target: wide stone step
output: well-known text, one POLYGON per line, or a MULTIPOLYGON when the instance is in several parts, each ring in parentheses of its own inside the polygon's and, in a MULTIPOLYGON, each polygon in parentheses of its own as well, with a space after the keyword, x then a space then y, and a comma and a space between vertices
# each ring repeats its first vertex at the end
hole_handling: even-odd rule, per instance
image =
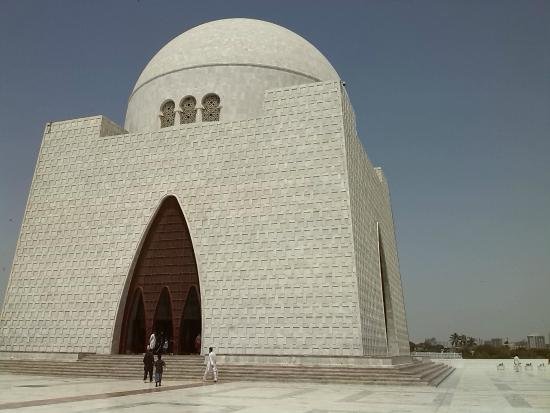
POLYGON ((355 378, 344 377, 324 376, 314 376, 308 377, 292 375, 285 376, 263 375, 257 375, 253 376, 247 375, 227 375, 222 373, 218 376, 220 380, 229 381, 269 381, 302 382, 340 383, 371 384, 389 384, 416 385, 425 385, 425 383, 416 380, 393 378, 373 378, 369 377, 355 378))
POLYGON ((441 364, 436 364, 434 363, 423 367, 416 370, 412 372, 407 372, 405 373, 410 374, 422 377, 437 369, 441 368, 441 364))
POLYGON ((413 375, 418 376, 423 376, 430 373, 432 371, 441 367, 443 365, 438 363, 433 363, 429 362, 431 363, 422 363, 419 365, 412 368, 402 369, 400 369, 401 372, 405 374, 413 375))
MULTIPOLYGON (((267 375, 271 375, 280 377, 293 375, 295 376, 314 377, 319 376, 336 377, 359 378, 367 376, 374 378, 389 378, 408 377, 403 375, 401 376, 396 372, 389 372, 385 373, 377 372, 356 372, 351 370, 317 371, 315 369, 301 370, 286 370, 282 368, 275 369, 257 368, 252 369, 248 368, 240 368, 221 366, 219 368, 225 375, 245 375, 250 376, 267 375)), ((99 369, 95 368, 88 368, 78 365, 70 365, 64 364, 63 371, 74 373, 94 373, 107 374, 116 376, 125 375, 123 376, 142 374, 144 367, 126 367, 106 366, 99 369)), ((2 370, 15 372, 20 371, 41 373, 42 372, 51 372, 59 370, 59 365, 52 365, 48 366, 40 365, 19 365, 15 366, 4 366, 0 367, 2 370)), ((179 369, 173 366, 167 366, 166 372, 175 372, 170 374, 174 374, 178 376, 182 376, 194 374, 201 374, 205 371, 203 366, 190 369, 179 369)))
POLYGON ((443 382, 449 375, 453 373, 455 369, 449 366, 442 363, 426 362, 422 362, 417 365, 412 367, 404 368, 402 370, 408 373, 413 373, 418 376, 421 380, 425 381, 433 386, 437 386, 443 382))
POLYGON ((429 384, 433 386, 438 386, 448 377, 454 372, 455 368, 448 366, 446 366, 442 369, 441 369, 437 375, 435 375, 429 379, 429 384))
POLYGON ((447 366, 441 364, 437 364, 432 367, 416 375, 423 379, 428 379, 435 374, 437 374, 442 370, 447 368, 447 366))
MULTIPOLYGON (((417 363, 388 367, 359 368, 347 367, 281 365, 219 364, 219 378, 224 381, 279 381, 337 383, 423 385, 438 385, 454 370, 448 366, 431 362, 417 363)), ((0 370, 24 374, 108 378, 140 379, 143 374, 142 355, 86 355, 76 362, 65 362, 41 360, 0 360, 0 370)), ((165 380, 201 380, 204 370, 204 358, 199 356, 165 356, 167 367, 164 376, 165 380)))
MULTIPOLYGON (((333 373, 303 372, 299 373, 285 372, 279 372, 275 373, 269 370, 252 372, 244 370, 240 371, 230 371, 222 369, 219 374, 228 377, 264 377, 268 376, 279 377, 324 377, 345 378, 360 379, 364 377, 375 379, 388 379, 409 380, 413 379, 418 380, 418 378, 394 376, 395 375, 375 375, 351 376, 342 372, 340 373, 333 373)), ((134 377, 143 374, 143 369, 137 370, 125 370, 111 369, 93 370, 72 368, 54 369, 42 369, 27 367, 23 368, 12 368, 4 369, 4 371, 21 372, 32 372, 36 374, 42 374, 61 373, 74 374, 81 373, 86 375, 91 374, 104 375, 117 377, 124 376, 134 377)), ((183 372, 172 369, 166 369, 165 375, 177 377, 194 376, 202 376, 204 369, 183 372)))
MULTIPOLYGON (((331 383, 379 384, 412 385, 426 385, 426 383, 415 380, 394 378, 349 378, 343 377, 339 378, 331 376, 304 377, 300 376, 285 376, 283 377, 271 375, 234 375, 220 374, 219 381, 277 381, 308 382, 331 383)), ((75 374, 71 372, 63 371, 57 371, 43 373, 34 372, 34 374, 39 375, 75 377, 75 376, 86 377, 107 378, 111 379, 115 377, 121 378, 141 380, 141 374, 126 375, 122 376, 120 375, 114 376, 108 373, 92 372, 80 372, 83 374, 75 374)), ((183 377, 176 375, 172 375, 165 373, 163 377, 164 381, 185 379, 192 380, 201 380, 202 374, 191 377, 183 377)), ((29 374, 29 372, 18 371, 17 374, 29 374)))
MULTIPOLYGON (((281 370, 288 371, 296 371, 300 372, 309 370, 321 372, 325 371, 330 372, 337 371, 350 372, 360 374, 364 373, 401 374, 401 372, 396 368, 364 368, 342 367, 323 367, 303 366, 289 365, 291 366, 277 365, 253 365, 247 364, 243 365, 231 364, 217 364, 225 369, 235 369, 260 370, 269 369, 275 371, 281 370)), ((180 367, 200 367, 204 368, 204 363, 201 361, 200 363, 186 364, 179 363, 171 360, 165 360, 168 366, 179 368, 180 367)), ((99 362, 92 363, 86 362, 79 362, 79 365, 92 367, 111 366, 116 364, 103 361, 99 362)), ((143 364, 140 360, 132 365, 142 368, 143 364)), ((130 365, 127 363, 115 363, 119 366, 130 365)))
POLYGON ((231 373, 222 371, 218 373, 220 377, 229 378, 235 378, 252 380, 273 378, 278 379, 321 379, 346 380, 361 381, 365 380, 380 381, 391 381, 414 382, 419 382, 420 380, 413 378, 398 377, 386 376, 388 377, 380 376, 376 377, 370 376, 356 377, 352 377, 344 375, 317 375, 313 374, 307 375, 296 375, 288 374, 274 375, 267 372, 266 373, 248 374, 246 372, 238 373, 231 373))
MULTIPOLYGON (((231 364, 218 364, 225 369, 232 369, 261 370, 268 369, 274 371, 291 371, 304 372, 302 371, 331 372, 340 371, 360 374, 364 373, 375 374, 373 373, 390 374, 401 374, 397 368, 374 368, 328 367, 298 366, 293 365, 289 366, 279 365, 253 365, 247 364, 243 365, 231 364)), ((126 362, 111 362, 103 360, 99 360, 92 362, 87 361, 69 362, 64 362, 64 366, 78 366, 84 368, 106 368, 111 367, 124 369, 125 368, 143 369, 143 364, 141 360, 130 363, 126 362)), ((60 366, 58 361, 44 361, 20 360, 15 363, 19 366, 23 366, 27 365, 31 366, 52 367, 60 366)), ((191 363, 182 363, 172 360, 166 360, 167 365, 176 368, 204 368, 203 361, 191 363)), ((12 361, 0 360, 0 365, 9 365, 16 362, 12 361)))

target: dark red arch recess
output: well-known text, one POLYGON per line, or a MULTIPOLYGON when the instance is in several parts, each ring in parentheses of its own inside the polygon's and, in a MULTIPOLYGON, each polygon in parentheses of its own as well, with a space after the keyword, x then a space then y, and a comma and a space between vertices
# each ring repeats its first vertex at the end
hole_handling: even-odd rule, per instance
POLYGON ((142 292, 140 288, 136 288, 130 299, 128 311, 127 332, 125 345, 128 350, 133 353, 138 353, 143 351, 143 345, 145 338, 146 331, 145 328, 145 316, 142 292))
POLYGON ((189 290, 186 300, 186 303, 182 313, 180 331, 182 332, 180 336, 180 351, 185 354, 188 354, 197 352, 197 347, 196 338, 201 332, 201 326, 200 299, 197 287, 193 286, 189 290))
MULTIPOLYGON (((141 289, 144 305, 146 338, 152 333, 155 317, 163 289, 167 289, 170 305, 172 335, 170 339, 170 352, 181 354, 180 346, 182 334, 182 316, 190 288, 197 288, 198 297, 200 302, 199 279, 195 256, 188 227, 182 211, 175 197, 170 196, 163 201, 146 236, 134 269, 132 274, 124 311, 119 349, 121 354, 133 352, 127 345, 132 307, 132 299, 137 289, 141 289)), ((144 349, 147 343, 143 343, 144 349)))
POLYGON ((169 341, 168 352, 173 352, 173 341, 174 337, 173 326, 173 322, 172 301, 170 292, 167 286, 162 289, 162 290, 158 299, 153 322, 153 331, 155 331, 159 345, 162 345, 166 339, 169 341))

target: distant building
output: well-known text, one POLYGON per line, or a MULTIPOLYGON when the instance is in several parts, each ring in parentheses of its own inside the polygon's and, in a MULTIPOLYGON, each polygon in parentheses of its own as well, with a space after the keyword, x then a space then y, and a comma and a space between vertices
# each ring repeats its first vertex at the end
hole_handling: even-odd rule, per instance
POLYGON ((498 347, 503 346, 503 339, 501 338, 493 338, 489 341, 488 345, 489 344, 494 347, 498 347))
POLYGON ((525 340, 519 340, 521 341, 514 342, 512 347, 510 348, 514 348, 527 347, 527 341, 525 340))
POLYGON ((545 347, 545 338, 543 335, 539 334, 531 334, 527 336, 527 340, 528 348, 544 349, 545 347))

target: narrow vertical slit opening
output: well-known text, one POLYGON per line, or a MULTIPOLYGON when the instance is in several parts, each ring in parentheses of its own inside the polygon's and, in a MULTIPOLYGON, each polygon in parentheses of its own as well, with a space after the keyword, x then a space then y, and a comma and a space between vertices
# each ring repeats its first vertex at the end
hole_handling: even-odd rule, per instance
POLYGON ((384 322, 386 341, 386 348, 390 349, 389 348, 388 319, 388 304, 386 298, 389 292, 389 288, 387 278, 387 272, 384 252, 381 240, 380 228, 377 222, 377 232, 378 244, 379 260, 380 276, 381 282, 382 296, 384 315, 384 322))

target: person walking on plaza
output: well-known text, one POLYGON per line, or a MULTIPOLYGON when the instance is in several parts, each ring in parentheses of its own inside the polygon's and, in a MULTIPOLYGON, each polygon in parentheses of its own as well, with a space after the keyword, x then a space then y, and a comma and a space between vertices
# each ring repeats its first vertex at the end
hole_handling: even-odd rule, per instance
POLYGON ((160 386, 161 386, 162 377, 164 368, 165 368, 166 364, 162 358, 161 354, 158 354, 158 358, 156 362, 155 363, 155 387, 160 386))
POLYGON ((519 372, 521 364, 518 356, 516 354, 515 357, 513 359, 514 366, 514 370, 517 372, 519 372))
POLYGON ((147 376, 149 375, 150 382, 152 382, 153 378, 154 356, 152 350, 148 349, 147 350, 143 358, 144 368, 144 377, 143 379, 145 383, 147 380, 147 376))
POLYGON ((216 355, 213 350, 213 347, 209 347, 209 352, 207 356, 206 357, 206 364, 207 364, 205 372, 203 377, 203 381, 206 381, 208 373, 211 371, 213 372, 214 382, 217 382, 218 378, 218 373, 216 361, 216 355))

